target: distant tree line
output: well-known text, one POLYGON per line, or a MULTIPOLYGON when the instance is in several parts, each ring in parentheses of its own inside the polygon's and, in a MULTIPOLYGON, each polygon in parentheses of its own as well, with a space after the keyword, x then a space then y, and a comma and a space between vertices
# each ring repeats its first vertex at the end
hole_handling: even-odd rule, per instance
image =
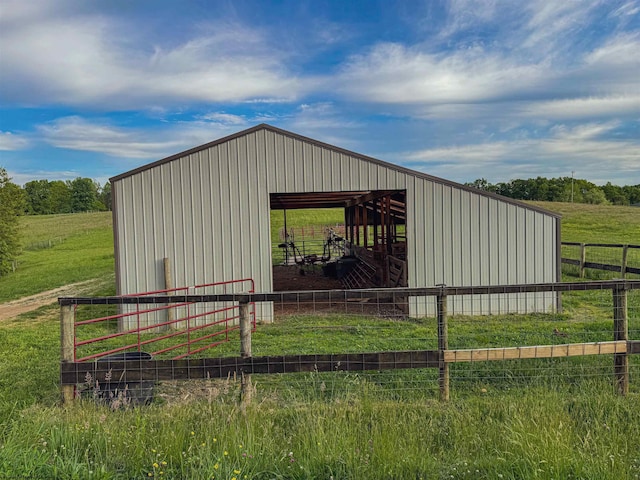
POLYGON ((111 210, 111 186, 108 182, 103 186, 91 179, 79 177, 69 181, 60 181, 36 180, 26 183, 22 189, 25 207, 24 214, 35 215, 72 213, 79 212, 111 210))
POLYGON ((464 184, 478 189, 491 192, 515 199, 522 200, 600 204, 631 205, 640 204, 640 185, 625 186, 621 187, 613 185, 609 182, 603 186, 598 186, 586 180, 569 177, 565 177, 548 179, 543 177, 538 177, 533 179, 517 179, 506 182, 492 184, 483 178, 464 184))
POLYGON ((12 270, 13 263, 21 251, 20 233, 18 217, 24 215, 60 214, 80 212, 111 210, 111 186, 108 182, 103 186, 89 178, 79 178, 69 181, 60 181, 36 180, 28 182, 22 187, 12 182, 6 170, 0 166, 0 276, 6 274, 12 270))

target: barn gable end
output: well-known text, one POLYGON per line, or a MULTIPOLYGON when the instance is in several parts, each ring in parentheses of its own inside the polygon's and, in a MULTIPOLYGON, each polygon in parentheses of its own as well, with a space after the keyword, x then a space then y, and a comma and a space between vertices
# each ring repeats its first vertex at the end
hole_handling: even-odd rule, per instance
MULTIPOLYGON (((406 192, 407 281, 410 288, 443 284, 452 286, 552 282, 559 280, 559 216, 518 202, 380 161, 263 124, 236 134, 142 167, 112 178, 115 250, 118 294, 123 294, 164 289, 164 257, 171 260, 174 285, 181 286, 243 278, 254 278, 256 291, 272 291, 270 229, 270 194, 279 193, 402 190, 406 192)), ((461 299, 464 312, 489 310, 477 298, 461 299)), ((410 307, 417 316, 431 310, 423 301, 410 307)), ((555 306, 555 298, 549 294, 541 302, 555 306)), ((266 307, 262 313, 267 320, 271 311, 266 307)), ((518 299, 508 299, 517 310, 518 299)))

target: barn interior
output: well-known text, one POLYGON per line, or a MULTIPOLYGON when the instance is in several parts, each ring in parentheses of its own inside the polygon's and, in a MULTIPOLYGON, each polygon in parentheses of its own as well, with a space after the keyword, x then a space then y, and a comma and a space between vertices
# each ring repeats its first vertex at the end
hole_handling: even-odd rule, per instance
POLYGON ((282 210, 284 214, 284 234, 278 247, 284 251, 284 261, 279 265, 274 265, 273 285, 274 291, 334 288, 352 289, 407 286, 406 209, 406 190, 371 190, 363 191, 301 193, 270 193, 271 210, 282 210), (314 251, 299 247, 287 226, 286 213, 289 210, 339 208, 344 211, 344 227, 338 234, 329 228, 325 233, 323 246, 314 251))

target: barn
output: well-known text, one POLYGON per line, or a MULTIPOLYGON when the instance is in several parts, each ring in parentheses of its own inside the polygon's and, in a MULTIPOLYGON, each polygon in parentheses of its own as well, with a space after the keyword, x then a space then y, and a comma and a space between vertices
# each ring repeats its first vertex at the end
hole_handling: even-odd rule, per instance
MULTIPOLYGON (((553 282, 560 281, 560 216, 540 208, 378 160, 265 124, 254 127, 110 178, 112 186, 117 293, 121 295, 165 289, 165 266, 169 261, 174 286, 198 285, 235 279, 252 278, 257 292, 273 291, 270 210, 322 207, 345 208, 346 239, 352 254, 382 267, 383 273, 376 278, 380 286, 474 286, 553 282), (398 258, 405 270, 401 280, 390 283, 388 264, 398 258)), ((556 308, 557 298, 551 293, 494 298, 460 298, 456 308, 467 313, 492 313, 528 309, 548 310, 556 308)), ((411 316, 427 315, 432 309, 428 301, 413 298, 409 306, 411 316)), ((274 310, 266 303, 257 308, 257 317, 269 322, 274 310)))

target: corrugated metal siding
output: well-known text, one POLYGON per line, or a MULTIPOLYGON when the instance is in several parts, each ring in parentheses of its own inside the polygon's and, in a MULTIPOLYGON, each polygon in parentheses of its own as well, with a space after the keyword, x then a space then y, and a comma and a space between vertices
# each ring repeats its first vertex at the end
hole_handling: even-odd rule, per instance
MULTIPOLYGON (((120 293, 131 293, 164 288, 162 260, 165 256, 172 260, 174 286, 191 285, 249 277, 254 277, 258 292, 272 289, 269 193, 279 193, 390 189, 407 189, 408 286, 457 285, 482 285, 554 281, 556 273, 556 222, 554 217, 496 199, 417 176, 269 130, 259 130, 117 180, 112 187, 117 199, 116 206, 120 293)), ((494 309, 496 305, 525 306, 530 300, 470 297, 459 301, 456 308, 465 312, 494 309)), ((416 312, 430 309, 426 303, 416 300, 416 312)))

